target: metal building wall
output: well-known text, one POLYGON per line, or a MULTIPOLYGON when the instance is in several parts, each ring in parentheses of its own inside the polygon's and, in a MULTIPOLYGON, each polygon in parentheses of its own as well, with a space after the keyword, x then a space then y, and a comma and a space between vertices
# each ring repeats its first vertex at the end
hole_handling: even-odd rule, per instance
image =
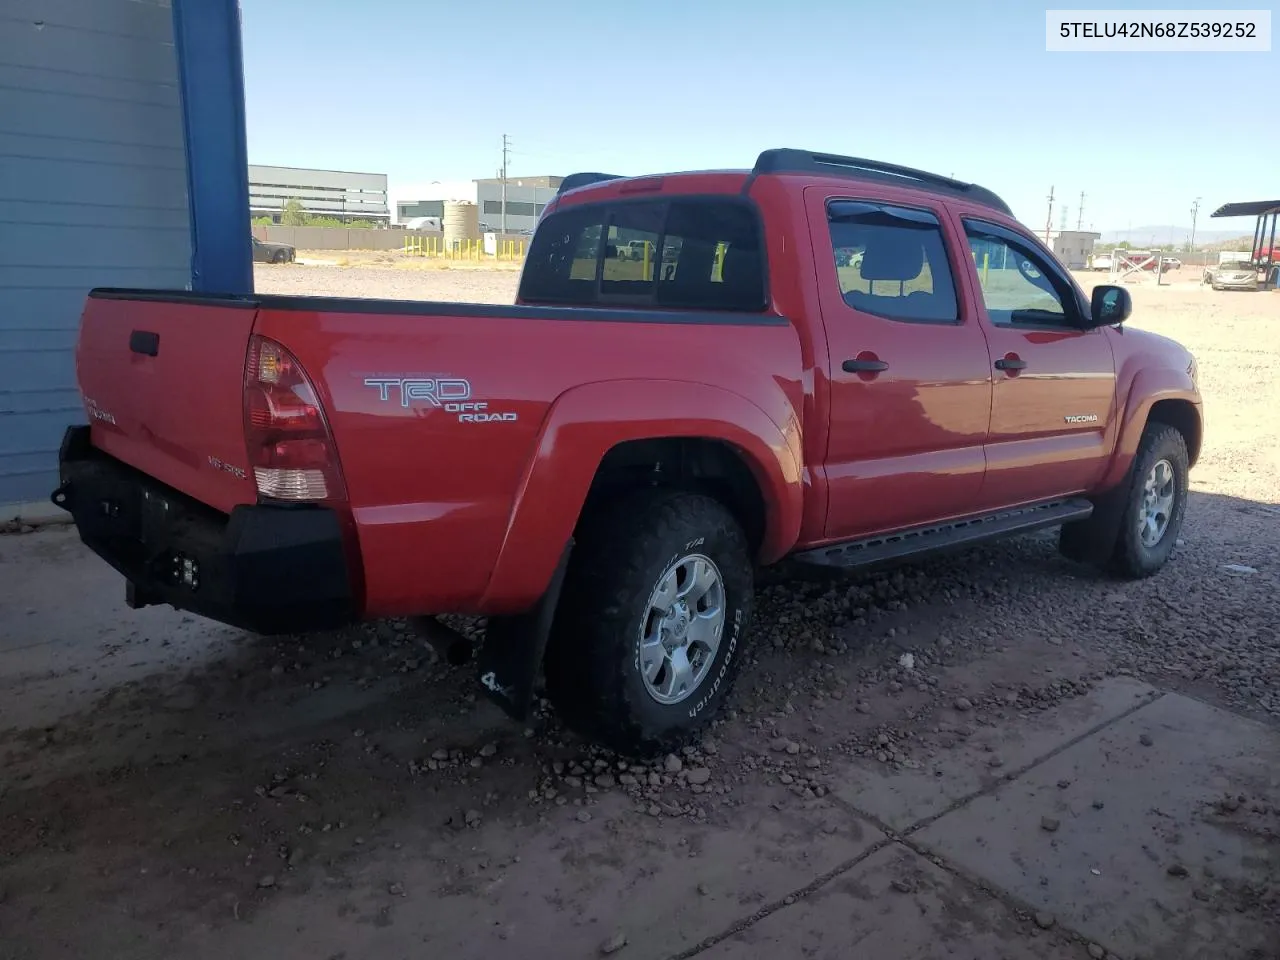
POLYGON ((0 259, 0 505, 45 499, 55 484, 56 453, 65 425, 84 420, 73 366, 73 346, 86 291, 96 285, 185 287, 190 279, 190 241, 183 131, 169 0, 5 0, 0 5, 0 259))
POLYGON ((74 371, 74 345, 86 294, 95 286, 193 289, 233 293, 252 292, 238 0, 161 0, 0 0, 0 518, 11 517, 22 504, 44 505, 56 483, 57 451, 65 426, 85 420, 74 371))
POLYGON ((306 213, 324 216, 390 220, 387 174, 353 172, 257 165, 249 164, 248 175, 251 214, 255 216, 281 213, 288 199, 298 199, 306 213))

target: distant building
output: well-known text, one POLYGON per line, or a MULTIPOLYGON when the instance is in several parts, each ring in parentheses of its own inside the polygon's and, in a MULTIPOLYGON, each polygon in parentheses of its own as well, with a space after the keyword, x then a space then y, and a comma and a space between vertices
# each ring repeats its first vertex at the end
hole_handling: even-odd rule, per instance
POLYGON ((1068 269, 1082 269, 1088 266, 1093 253, 1095 243, 1101 236, 1099 232, 1071 230, 1059 230, 1049 232, 1049 247, 1068 269))
POLYGON ((269 216, 278 224, 288 200, 297 199, 306 214, 343 220, 370 220, 386 224, 390 222, 387 175, 380 174, 255 165, 248 166, 251 217, 269 216))
MULTIPOLYGON (((443 219, 445 201, 471 202, 477 204, 481 231, 503 232, 503 186, 500 178, 488 178, 470 181, 437 182, 413 188, 416 199, 396 202, 396 223, 404 225, 418 218, 443 219)), ((506 182, 505 233, 531 232, 545 207, 555 196, 563 178, 558 176, 510 177, 506 182)))

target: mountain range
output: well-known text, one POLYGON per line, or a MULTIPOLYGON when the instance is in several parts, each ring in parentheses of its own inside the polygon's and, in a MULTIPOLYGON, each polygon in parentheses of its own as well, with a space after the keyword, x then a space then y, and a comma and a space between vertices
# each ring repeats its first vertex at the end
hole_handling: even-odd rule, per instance
MULTIPOLYGON (((1191 226, 1157 225, 1144 225, 1126 229, 1114 229, 1102 231, 1101 242, 1117 243, 1127 240, 1135 247, 1155 245, 1166 246, 1183 244, 1188 240, 1191 226)), ((1197 226, 1195 237, 1197 245, 1204 244, 1213 244, 1245 236, 1251 238, 1251 230, 1202 228, 1197 226)))

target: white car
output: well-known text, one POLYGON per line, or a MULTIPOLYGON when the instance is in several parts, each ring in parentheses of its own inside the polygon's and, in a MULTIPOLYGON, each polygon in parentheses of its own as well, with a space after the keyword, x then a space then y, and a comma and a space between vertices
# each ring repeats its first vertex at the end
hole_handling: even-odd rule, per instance
POLYGON ((1257 270, 1249 259, 1234 261, 1228 261, 1206 268, 1202 278, 1202 283, 1207 283, 1215 290, 1233 289, 1242 290, 1258 290, 1257 270))

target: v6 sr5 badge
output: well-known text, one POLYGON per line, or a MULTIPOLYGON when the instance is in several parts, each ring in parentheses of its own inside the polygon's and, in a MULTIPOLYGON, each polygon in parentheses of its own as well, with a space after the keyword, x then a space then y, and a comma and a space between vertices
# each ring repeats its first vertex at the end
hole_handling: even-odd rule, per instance
POLYGON ((378 390, 378 401, 392 403, 402 408, 408 408, 425 404, 456 416, 459 423, 513 422, 519 420, 516 412, 491 410, 489 402, 473 399, 472 385, 469 380, 457 378, 374 377, 364 379, 364 386, 378 390))

